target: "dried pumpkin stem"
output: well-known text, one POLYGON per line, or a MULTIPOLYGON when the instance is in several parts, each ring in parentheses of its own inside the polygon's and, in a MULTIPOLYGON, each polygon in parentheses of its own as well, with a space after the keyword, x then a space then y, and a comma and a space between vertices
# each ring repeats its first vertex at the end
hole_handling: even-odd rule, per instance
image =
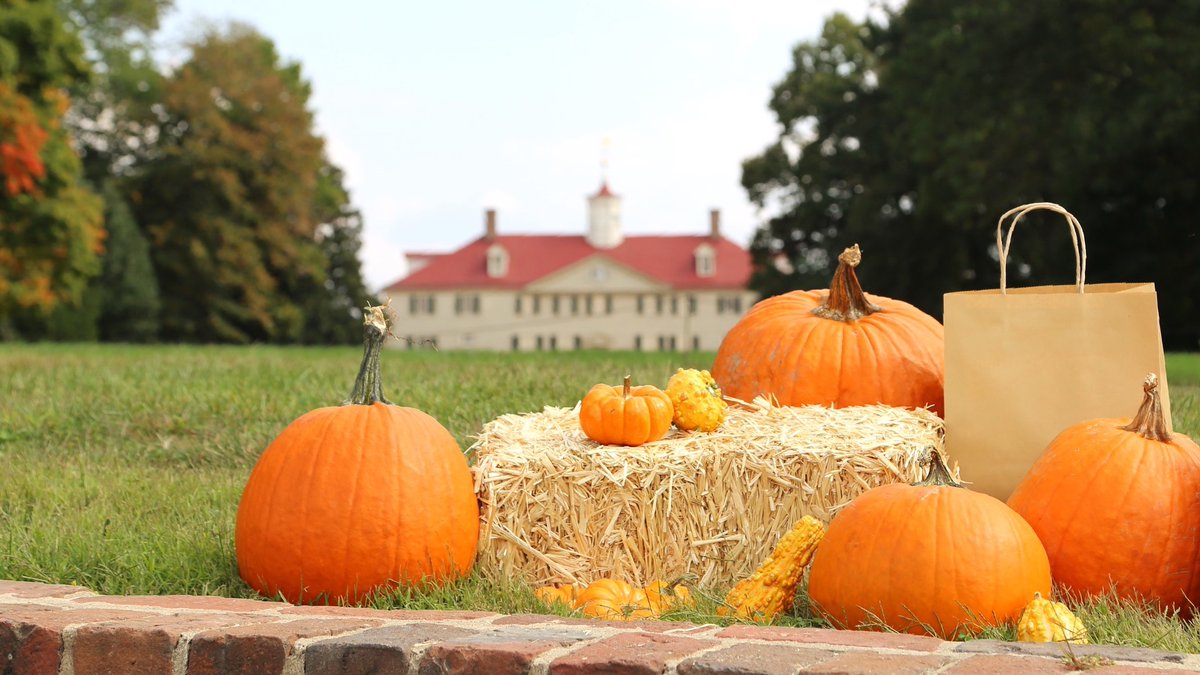
POLYGON ((631 375, 625 375, 623 383, 623 394, 624 398, 629 399, 631 396, 631 375))
POLYGON ((1149 373, 1145 379, 1143 388, 1144 394, 1143 400, 1133 421, 1122 429, 1134 432, 1149 440, 1171 443, 1173 439, 1171 433, 1168 431, 1159 396, 1157 376, 1153 373, 1149 373))
POLYGON ((935 448, 929 448, 930 454, 930 471, 927 477, 923 480, 913 484, 913 486, 920 487, 963 487, 961 483, 955 479, 946 463, 943 453, 935 448))
POLYGON ((861 261, 861 251, 856 244, 844 250, 838 258, 839 264, 831 281, 829 293, 824 302, 812 311, 817 316, 838 321, 851 322, 881 311, 880 307, 869 302, 857 278, 855 269, 861 261))
POLYGON ((381 353, 385 338, 388 333, 388 322, 382 306, 369 306, 364 309, 364 353, 358 374, 351 395, 342 405, 368 405, 378 402, 392 404, 382 393, 381 376, 381 353))

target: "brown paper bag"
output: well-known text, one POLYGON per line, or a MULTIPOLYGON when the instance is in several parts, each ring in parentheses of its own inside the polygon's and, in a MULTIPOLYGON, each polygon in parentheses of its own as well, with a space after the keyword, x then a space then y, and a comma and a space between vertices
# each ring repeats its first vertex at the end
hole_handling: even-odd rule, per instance
POLYGON ((1060 206, 1050 203, 1034 203, 1012 209, 1001 217, 997 227, 997 246, 1000 256, 1000 289, 950 293, 944 295, 946 449, 959 464, 962 478, 975 489, 1005 500, 1056 434, 1079 421, 1103 417, 1133 417, 1142 401, 1142 382, 1151 371, 1159 377, 1162 405, 1170 428, 1170 408, 1155 289, 1152 283, 1114 283, 1085 286, 1086 248, 1083 230, 1077 219, 1060 206), (1013 231, 1023 215, 1036 210, 1050 210, 1066 217, 1076 251, 1076 284, 1007 289, 1006 267, 1013 231), (1012 218, 1004 237, 1004 224, 1012 218))

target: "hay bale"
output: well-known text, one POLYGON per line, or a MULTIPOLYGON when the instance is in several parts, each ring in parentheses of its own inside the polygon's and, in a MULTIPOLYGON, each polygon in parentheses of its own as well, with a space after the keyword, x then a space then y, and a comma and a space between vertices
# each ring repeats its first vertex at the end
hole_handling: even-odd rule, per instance
POLYGON ((672 431, 665 439, 634 448, 600 445, 585 437, 578 423, 578 409, 547 407, 542 413, 508 414, 486 423, 473 446, 475 486, 483 507, 478 567, 484 574, 523 579, 532 584, 590 581, 610 575, 639 585, 692 572, 702 585, 727 585, 753 571, 798 518, 807 514, 825 521, 865 489, 896 481, 913 482, 926 477, 931 448, 943 449, 943 421, 929 411, 876 406, 831 409, 817 406, 777 407, 760 398, 753 403, 731 406, 726 422, 714 433, 672 431))

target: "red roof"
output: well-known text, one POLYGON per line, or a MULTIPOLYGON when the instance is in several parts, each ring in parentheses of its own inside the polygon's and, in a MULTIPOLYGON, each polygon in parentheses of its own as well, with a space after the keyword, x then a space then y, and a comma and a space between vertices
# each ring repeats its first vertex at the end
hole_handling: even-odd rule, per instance
POLYGON ((615 195, 610 189, 606 181, 603 181, 601 187, 596 194, 592 196, 593 199, 599 197, 610 197, 615 195))
POLYGON ((728 239, 697 235, 683 236, 629 236, 617 247, 610 249, 595 248, 582 236, 532 235, 501 235, 492 239, 480 238, 455 251, 431 260, 428 265, 388 286, 386 290, 466 288, 520 288, 593 255, 603 256, 676 289, 701 288, 746 288, 751 272, 750 253, 728 239), (488 277, 486 263, 487 249, 496 244, 501 245, 509 255, 508 275, 498 278, 488 277), (696 276, 694 253, 700 244, 708 244, 715 252, 715 274, 708 277, 696 276))

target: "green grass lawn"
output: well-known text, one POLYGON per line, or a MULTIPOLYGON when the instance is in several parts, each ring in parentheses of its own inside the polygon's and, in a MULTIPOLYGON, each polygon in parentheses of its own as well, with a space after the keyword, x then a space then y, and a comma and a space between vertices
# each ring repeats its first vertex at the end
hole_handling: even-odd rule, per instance
MULTIPOLYGON (((232 528, 242 487, 259 453, 292 420, 315 407, 339 404, 349 392, 361 356, 358 348, 326 348, 56 345, 2 345, 0 355, 0 578, 79 584, 107 594, 213 594, 248 598, 254 593, 237 578, 232 528)), ((420 408, 441 420, 466 449, 483 423, 503 413, 541 410, 544 405, 572 406, 594 382, 619 382, 621 375, 662 386, 677 367, 710 367, 712 353, 560 353, 512 354, 387 351, 384 356, 385 393, 398 404, 420 408)), ((1104 641, 1200 652, 1200 638, 1188 625, 1132 607, 1104 603, 1081 610, 1092 632, 1104 641)), ((402 592, 377 600, 379 607, 460 608, 506 612, 547 611, 523 585, 500 587, 474 578, 434 593, 402 592)), ((1168 357, 1168 372, 1177 431, 1200 437, 1200 354, 1168 357)), ((709 622, 717 600, 702 593, 699 608, 680 617, 709 622)), ((809 624, 802 612, 783 623, 809 624)))

